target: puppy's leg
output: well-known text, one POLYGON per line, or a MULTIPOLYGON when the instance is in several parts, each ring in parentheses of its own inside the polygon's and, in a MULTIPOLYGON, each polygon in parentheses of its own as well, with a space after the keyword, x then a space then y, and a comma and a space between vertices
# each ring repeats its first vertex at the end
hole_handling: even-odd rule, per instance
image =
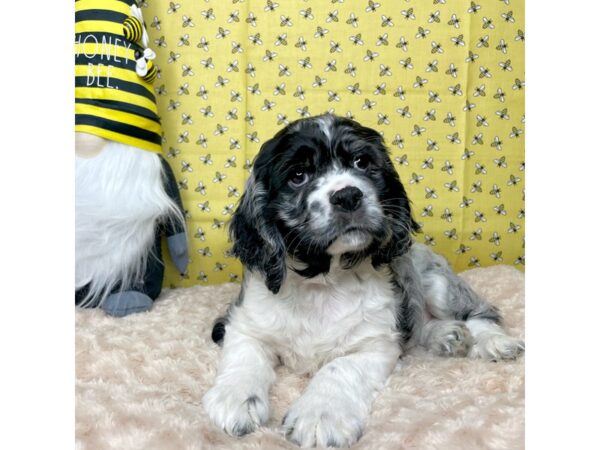
POLYGON ((268 391, 275 378, 274 366, 275 358, 271 352, 257 340, 228 328, 224 341, 219 369, 214 386, 203 396, 203 407, 213 423, 229 434, 235 436, 241 436, 251 432, 266 422, 269 417, 268 391))
POLYGON ((364 423, 369 413, 371 404, 378 389, 383 386, 394 367, 400 354, 400 348, 397 342, 392 339, 381 339, 376 341, 371 341, 361 347, 365 350, 337 358, 322 367, 314 376, 303 395, 291 405, 282 422, 283 430, 287 439, 294 443, 303 447, 349 447, 358 441, 361 437, 364 423))
MULTIPOLYGON (((522 340, 508 336, 501 325, 502 319, 497 309, 483 300, 470 288, 466 282, 454 273, 445 259, 421 245, 415 245, 411 252, 413 260, 421 279, 425 301, 427 309, 432 316, 440 320, 427 325, 423 329, 423 338, 425 343, 439 342, 445 331, 461 325, 459 321, 464 321, 464 325, 472 337, 472 345, 469 352, 469 356, 492 360, 513 359, 519 355, 524 349, 524 344, 522 340), (437 336, 439 338, 427 339, 428 331, 430 336, 437 336)), ((466 336, 464 328, 461 332, 466 336)))
POLYGON ((419 336, 419 343, 439 356, 467 356, 473 344, 473 339, 471 333, 464 322, 452 320, 445 320, 431 319, 424 325, 419 336))

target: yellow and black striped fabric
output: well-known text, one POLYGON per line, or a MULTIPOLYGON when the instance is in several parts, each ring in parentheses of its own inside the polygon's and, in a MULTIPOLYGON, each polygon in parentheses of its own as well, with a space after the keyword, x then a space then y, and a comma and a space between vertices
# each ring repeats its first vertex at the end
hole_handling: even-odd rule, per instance
POLYGON ((75 130, 95 135, 154 152, 161 152, 161 127, 152 86, 149 81, 152 77, 140 77, 136 72, 136 58, 143 54, 143 47, 139 44, 143 31, 141 22, 131 15, 131 5, 135 4, 135 0, 75 0, 75 130))

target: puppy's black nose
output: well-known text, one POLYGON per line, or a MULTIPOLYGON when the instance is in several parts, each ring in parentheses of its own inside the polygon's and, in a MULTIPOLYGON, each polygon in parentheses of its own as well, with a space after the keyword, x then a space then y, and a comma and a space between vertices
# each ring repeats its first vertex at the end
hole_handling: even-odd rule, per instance
POLYGON ((335 192, 330 196, 330 200, 331 204, 339 208, 344 211, 351 212, 356 210, 360 206, 363 195, 362 191, 356 187, 352 186, 347 186, 335 192))

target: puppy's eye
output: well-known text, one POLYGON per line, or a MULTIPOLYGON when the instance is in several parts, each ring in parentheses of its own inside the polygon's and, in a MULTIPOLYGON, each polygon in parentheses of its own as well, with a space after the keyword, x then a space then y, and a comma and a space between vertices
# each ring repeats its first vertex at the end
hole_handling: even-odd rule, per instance
POLYGON ((296 170, 291 176, 289 180, 289 184, 294 187, 299 187, 305 184, 308 180, 308 174, 303 170, 296 170))
POLYGON ((359 156, 355 158, 353 162, 353 166, 357 169, 363 171, 369 168, 370 162, 369 158, 366 156, 359 156))

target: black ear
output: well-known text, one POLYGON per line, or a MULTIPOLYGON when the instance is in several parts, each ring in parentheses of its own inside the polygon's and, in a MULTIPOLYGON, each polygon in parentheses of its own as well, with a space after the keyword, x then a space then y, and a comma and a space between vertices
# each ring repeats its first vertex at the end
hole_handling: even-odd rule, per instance
POLYGON ((248 180, 244 194, 230 224, 230 233, 233 243, 232 253, 237 256, 248 270, 260 272, 264 277, 268 289, 275 294, 279 291, 286 275, 286 253, 284 241, 275 223, 274 214, 269 209, 269 193, 270 180, 268 163, 273 161, 273 153, 276 149, 276 142, 274 139, 265 143, 261 149, 255 161, 252 174, 248 180))
POLYGON ((390 263, 392 259, 405 253, 410 247, 412 243, 412 235, 420 231, 420 227, 414 220, 412 216, 410 202, 403 186, 386 149, 386 161, 383 172, 384 184, 384 189, 380 192, 384 213, 389 219, 391 237, 376 253, 373 257, 373 262, 374 266, 390 263))

